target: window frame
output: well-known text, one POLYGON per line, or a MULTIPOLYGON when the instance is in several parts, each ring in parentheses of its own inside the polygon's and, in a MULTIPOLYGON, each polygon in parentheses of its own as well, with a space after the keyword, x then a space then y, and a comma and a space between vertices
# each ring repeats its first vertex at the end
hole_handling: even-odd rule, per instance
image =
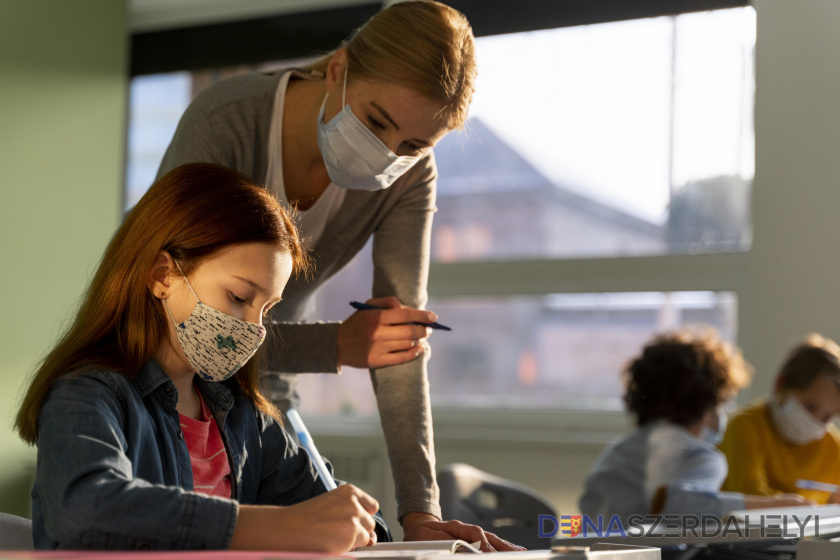
MULTIPOLYGON (((738 296, 739 338, 744 339, 742 315, 749 251, 717 254, 460 262, 430 264, 428 289, 431 297, 540 295, 556 293, 718 291, 732 291, 738 296)), ((131 77, 148 74, 260 63, 303 56, 330 50, 383 6, 379 2, 354 2, 349 6, 304 12, 133 33, 131 37, 131 77)), ((749 6, 750 0, 644 0, 630 3, 623 0, 484 0, 450 0, 446 2, 464 13, 470 21, 476 37, 749 6)), ((461 441, 554 443, 602 446, 630 428, 629 418, 624 412, 508 409, 504 410, 459 409, 446 407, 434 410, 436 440, 461 441)), ((322 415, 306 419, 313 433, 359 437, 377 437, 380 432, 378 417, 349 417, 341 415, 322 415)))

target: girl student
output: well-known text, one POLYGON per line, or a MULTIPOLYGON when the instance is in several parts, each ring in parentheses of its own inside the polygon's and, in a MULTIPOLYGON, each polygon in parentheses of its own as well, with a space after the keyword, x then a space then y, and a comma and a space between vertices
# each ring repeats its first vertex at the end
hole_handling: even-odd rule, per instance
POLYGON ((212 164, 190 164, 175 169, 154 184, 128 216, 111 241, 69 329, 46 356, 30 383, 15 423, 22 438, 38 447, 36 480, 32 491, 34 542, 37 548, 112 549, 269 549, 344 552, 388 534, 374 520, 378 502, 350 484, 327 493, 305 453, 287 438, 276 408, 259 391, 255 354, 266 336, 262 317, 280 301, 290 276, 308 271, 298 234, 284 210, 270 194, 238 173, 212 164))
MULTIPOLYGON (((417 0, 391 4, 373 17, 332 53, 306 67, 238 76, 222 81, 198 95, 185 112, 160 167, 159 176, 181 164, 196 161, 218 163, 237 170, 269 188, 287 206, 295 209, 316 265, 311 279, 291 278, 282 301, 272 308, 267 326, 282 347, 271 348, 263 382, 268 396, 283 410, 296 401, 296 373, 338 373, 343 365, 370 369, 395 483, 399 517, 408 540, 462 538, 475 541, 458 523, 441 523, 427 373, 427 339, 431 329, 415 324, 436 321, 436 314, 425 310, 432 218, 435 210, 437 173, 432 148, 446 133, 463 126, 473 94, 476 71, 473 33, 463 14, 437 1, 417 0), (372 236, 373 240, 373 280, 371 304, 387 309, 357 311, 341 322, 308 322, 313 294, 354 257, 372 236)), ((347 295, 347 301, 364 298, 367 286, 347 295)))
POLYGON ((840 502, 840 494, 836 488, 840 483, 840 432, 830 420, 840 415, 840 345, 817 334, 811 334, 789 352, 779 371, 772 396, 746 407, 733 416, 720 445, 729 463, 729 473, 722 487, 726 490, 773 496, 782 493, 798 493, 820 504, 840 502))
POLYGON ((608 448, 589 473, 580 505, 582 513, 592 516, 618 516, 625 524, 632 515, 667 514, 725 515, 731 510, 806 505, 810 502, 797 495, 758 496, 735 492, 721 492, 720 487, 727 473, 727 464, 723 455, 715 446, 726 423, 725 406, 750 380, 752 369, 742 358, 740 351, 723 341, 711 330, 700 332, 685 330, 656 336, 625 369, 626 391, 624 397, 628 410, 635 415, 638 428, 608 448))

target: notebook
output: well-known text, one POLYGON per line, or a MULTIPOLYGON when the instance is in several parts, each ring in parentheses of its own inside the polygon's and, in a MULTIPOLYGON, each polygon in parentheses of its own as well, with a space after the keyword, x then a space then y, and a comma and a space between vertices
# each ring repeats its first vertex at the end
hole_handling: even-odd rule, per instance
POLYGON ((816 516, 820 517, 824 519, 840 517, 840 505, 831 504, 816 506, 802 506, 745 510, 738 510, 730 512, 730 516, 740 521, 744 521, 748 519, 756 520, 763 519, 776 521, 784 517, 791 517, 795 516, 803 520, 810 516, 812 519, 816 516))
POLYGON ((469 543, 462 540, 443 540, 439 541, 415 541, 378 543, 372 546, 358 547, 349 553, 352 557, 361 558, 374 558, 379 557, 448 555, 458 553, 481 553, 480 542, 469 543))

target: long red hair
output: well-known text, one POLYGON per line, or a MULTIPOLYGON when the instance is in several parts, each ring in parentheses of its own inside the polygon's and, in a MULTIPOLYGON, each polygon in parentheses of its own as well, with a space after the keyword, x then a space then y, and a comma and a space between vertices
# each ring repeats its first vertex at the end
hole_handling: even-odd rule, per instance
MULTIPOLYGON (((204 259, 232 245, 254 242, 269 243, 291 254, 295 273, 307 272, 308 260, 301 246, 298 232, 290 218, 273 196, 240 173, 221 166, 203 163, 192 163, 175 168, 154 184, 131 211, 112 239, 84 296, 72 325, 43 360, 33 375, 16 418, 15 426, 24 441, 35 444, 37 436, 37 418, 50 387, 63 374, 94 369, 109 369, 130 377, 138 372, 168 335, 168 324, 162 305, 148 290, 148 275, 159 251, 168 251, 187 275, 204 259)), ((259 392, 258 359, 254 357, 233 377, 260 410, 278 417, 277 409, 259 392)))

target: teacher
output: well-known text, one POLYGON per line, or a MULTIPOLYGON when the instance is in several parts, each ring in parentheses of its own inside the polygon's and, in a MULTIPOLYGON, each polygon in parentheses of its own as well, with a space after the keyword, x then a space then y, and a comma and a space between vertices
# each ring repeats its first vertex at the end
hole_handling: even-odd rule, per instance
MULTIPOLYGON (((316 269, 311 278, 291 278, 281 302, 272 308, 264 389, 282 410, 296 403, 295 383, 298 373, 338 373, 343 365, 370 369, 396 487, 398 514, 408 540, 459 538, 484 541, 485 549, 507 549, 510 544, 479 528, 454 521, 441 523, 427 374, 429 328, 414 324, 436 321, 436 314, 423 309, 426 304, 431 225, 435 209, 437 172, 432 148, 446 133, 463 126, 473 94, 476 70, 473 33, 462 13, 435 1, 417 0, 394 4, 378 13, 332 53, 306 67, 288 69, 269 74, 255 73, 226 79, 199 94, 185 112, 161 164, 158 177, 186 162, 212 162, 236 169, 269 188, 288 207, 294 209, 316 269), (358 311, 339 323, 305 323, 314 292, 353 258, 373 235, 373 283, 371 304, 387 309, 358 311)), ((347 294, 348 302, 359 294, 347 294)))

